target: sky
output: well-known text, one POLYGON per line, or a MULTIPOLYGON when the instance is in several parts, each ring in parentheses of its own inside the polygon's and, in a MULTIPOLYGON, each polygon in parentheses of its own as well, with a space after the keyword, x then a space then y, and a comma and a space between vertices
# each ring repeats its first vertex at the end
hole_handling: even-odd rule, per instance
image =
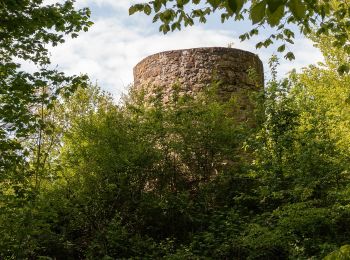
MULTIPOLYGON (((235 48, 246 50, 258 54, 264 65, 266 73, 268 69, 267 61, 278 47, 266 49, 254 49, 259 37, 241 43, 238 36, 250 28, 249 21, 237 24, 233 22, 221 24, 220 17, 214 15, 209 18, 206 24, 201 24, 164 35, 158 31, 158 25, 152 23, 152 18, 142 14, 128 16, 128 9, 131 4, 142 1, 130 0, 76 0, 76 8, 90 7, 92 14, 91 20, 95 23, 88 32, 82 32, 78 38, 73 39, 67 38, 65 43, 50 49, 52 64, 68 74, 88 74, 92 82, 98 84, 102 89, 112 93, 115 99, 119 99, 122 94, 127 92, 128 88, 133 81, 133 67, 144 58, 155 53, 168 50, 202 47, 227 47, 230 43, 235 48)), ((314 64, 322 60, 322 55, 313 45, 311 41, 301 36, 298 36, 292 49, 297 59, 291 62, 284 59, 280 59, 279 74, 280 78, 294 68, 298 70, 310 64, 314 64)), ((46 3, 53 3, 58 1, 46 0, 46 3)), ((264 34, 258 36, 263 38, 264 34)))

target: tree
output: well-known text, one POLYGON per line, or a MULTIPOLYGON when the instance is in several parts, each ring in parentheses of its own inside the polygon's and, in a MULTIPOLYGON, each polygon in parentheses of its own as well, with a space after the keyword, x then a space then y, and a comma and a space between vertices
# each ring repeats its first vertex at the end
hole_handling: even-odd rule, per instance
POLYGON ((0 0, 0 9, 0 101, 0 172, 3 178, 5 173, 19 170, 21 160, 27 156, 27 151, 23 150, 21 143, 31 134, 36 133, 40 136, 45 127, 43 120, 39 116, 42 109, 52 107, 52 102, 62 95, 69 95, 80 85, 86 81, 86 76, 66 76, 62 73, 54 69, 49 69, 50 61, 48 50, 48 45, 55 46, 64 42, 64 36, 77 37, 77 33, 82 30, 87 31, 92 24, 89 20, 90 13, 89 9, 75 10, 73 5, 74 1, 70 0, 50 5, 44 5, 43 0, 26 0, 22 1, 16 0, 10 1, 0 0), (21 71, 20 60, 32 63, 37 67, 37 71, 33 73, 21 71))
MULTIPOLYGON (((302 34, 307 36, 315 30, 318 35, 333 35, 332 43, 336 46, 345 48, 346 52, 350 55, 349 32, 349 23, 350 19, 349 0, 333 0, 329 1, 317 0, 212 0, 206 1, 202 0, 154 0, 146 3, 136 4, 130 7, 129 13, 143 12, 147 15, 153 15, 153 22, 160 22, 159 30, 165 33, 176 30, 181 30, 182 26, 192 26, 197 18, 200 23, 205 23, 208 16, 214 13, 220 13, 222 22, 232 19, 237 20, 249 19, 252 23, 252 29, 239 37, 242 41, 259 34, 259 31, 267 25, 275 31, 263 41, 257 43, 256 48, 267 47, 276 42, 281 42, 281 45, 276 49, 280 52, 286 52, 286 48, 288 44, 294 44, 293 40, 295 36, 295 26, 297 26, 302 34)), ((292 52, 287 52, 284 57, 291 60, 295 58, 292 52)), ((340 69, 341 73, 349 70, 348 66, 343 65, 340 69)))
MULTIPOLYGON (((79 87, 71 96, 54 101, 52 109, 44 109, 40 116, 46 126, 40 137, 36 133, 28 137, 24 145, 29 151, 26 167, 17 177, 8 178, 0 182, 1 193, 0 198, 0 231, 1 236, 0 243, 0 257, 5 259, 35 257, 44 251, 48 254, 56 254, 57 257, 62 256, 71 250, 70 244, 64 245, 60 239, 61 233, 56 234, 52 229, 59 230, 63 221, 56 216, 62 212, 66 215, 76 213, 75 209, 69 208, 71 212, 67 212, 68 203, 63 191, 52 194, 51 191, 58 187, 63 188, 65 181, 70 177, 60 174, 65 163, 59 158, 63 144, 67 145, 63 135, 70 130, 85 117, 90 117, 95 113, 99 113, 102 117, 103 111, 114 109, 111 96, 102 92, 95 86, 89 86, 85 88, 79 87), (37 138, 40 138, 40 154, 38 154, 37 138), (59 221, 58 226, 46 223, 55 223, 59 221), (27 174, 34 171, 33 176, 27 174), (57 202, 60 208, 56 209, 57 202)), ((78 142, 84 141, 79 138, 78 142)))
POLYGON ((54 46, 64 42, 65 34, 75 38, 80 30, 86 31, 92 24, 89 20, 90 13, 89 9, 75 10, 73 5, 74 1, 68 0, 62 3, 44 5, 42 0, 7 1, 1 0, 0 5, 0 21, 1 25, 0 32, 0 180, 4 183, 26 183, 31 175, 37 175, 40 163, 42 135, 50 130, 43 117, 46 110, 52 108, 52 103, 60 97, 70 95, 78 86, 84 84, 86 76, 66 76, 57 70, 49 68, 50 62, 48 50, 48 45, 54 46), (22 146, 30 136, 36 140, 36 164, 32 172, 29 166, 30 151, 22 146), (37 71, 33 73, 22 71, 20 63, 24 61, 36 65, 37 71))
POLYGON ((39 192, 39 179, 47 157, 47 142, 44 137, 52 134, 52 126, 47 117, 55 101, 71 95, 78 87, 86 83, 87 76, 67 76, 55 69, 50 69, 50 60, 48 50, 49 45, 55 46, 64 42, 66 36, 76 37, 79 31, 87 31, 92 24, 89 20, 90 12, 87 8, 80 10, 75 10, 73 0, 62 1, 55 4, 45 5, 43 0, 0 0, 0 144, 0 202, 1 214, 0 218, 1 234, 4 238, 1 242, 1 257, 20 258, 31 255, 36 245, 32 237, 36 229, 45 230, 39 216, 35 216, 36 206, 36 198, 39 192), (36 67, 36 71, 32 73, 21 71, 21 62, 28 62, 36 67))
POLYGON ((265 111, 266 119, 263 125, 262 132, 254 137, 253 141, 257 146, 255 158, 256 171, 260 181, 259 191, 261 200, 259 205, 264 208, 265 213, 259 216, 255 215, 254 225, 247 230, 246 247, 251 248, 251 254, 260 259, 267 253, 274 255, 282 252, 292 258, 305 258, 313 256, 318 258, 346 243, 349 232, 349 225, 343 225, 350 214, 345 207, 349 202, 349 181, 348 177, 349 167, 349 153, 347 149, 349 140, 349 75, 339 76, 336 69, 343 60, 345 54, 330 45, 330 39, 322 38, 317 40, 320 48, 324 53, 326 62, 317 66, 311 66, 304 69, 302 73, 292 73, 288 79, 281 82, 269 82, 266 87, 265 102, 265 111), (270 224, 266 225, 271 220, 270 224))

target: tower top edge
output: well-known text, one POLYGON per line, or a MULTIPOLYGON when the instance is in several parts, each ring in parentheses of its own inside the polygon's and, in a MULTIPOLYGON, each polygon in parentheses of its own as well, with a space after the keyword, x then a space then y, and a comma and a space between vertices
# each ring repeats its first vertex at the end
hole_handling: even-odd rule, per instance
POLYGON ((138 67, 138 66, 148 60, 153 59, 159 56, 165 55, 165 56, 173 54, 179 54, 189 52, 195 53, 196 52, 202 52, 200 53, 207 52, 207 53, 214 52, 220 52, 224 53, 241 54, 258 58, 260 60, 257 54, 253 53, 252 52, 240 49, 228 47, 197 47, 197 48, 177 49, 164 51, 152 54, 144 58, 135 65, 134 68, 138 67))

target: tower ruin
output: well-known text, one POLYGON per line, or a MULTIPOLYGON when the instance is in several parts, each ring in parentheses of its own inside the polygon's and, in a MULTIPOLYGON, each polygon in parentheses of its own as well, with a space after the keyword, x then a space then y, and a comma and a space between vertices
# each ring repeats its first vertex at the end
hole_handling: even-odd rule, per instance
POLYGON ((249 92, 262 90, 264 81, 263 74, 263 65, 258 56, 250 52, 232 48, 214 47, 208 48, 199 48, 167 51, 151 55, 139 62, 134 68, 134 91, 145 91, 145 99, 154 94, 156 89, 162 89, 164 101, 167 102, 173 90, 174 83, 180 86, 180 92, 192 95, 195 95, 213 82, 219 82, 218 94, 224 99, 229 98, 234 94, 238 97, 238 101, 241 105, 240 112, 244 120, 251 106, 248 96, 249 92))

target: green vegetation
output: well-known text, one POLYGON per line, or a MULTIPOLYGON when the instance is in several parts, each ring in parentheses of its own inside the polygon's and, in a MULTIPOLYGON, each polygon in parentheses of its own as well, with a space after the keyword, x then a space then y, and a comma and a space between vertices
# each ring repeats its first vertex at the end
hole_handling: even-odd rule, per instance
MULTIPOLYGON (((87 258, 91 259, 140 258, 153 259, 163 257, 171 259, 223 258, 252 259, 320 258, 350 242, 349 165, 349 76, 339 76, 336 70, 338 61, 327 46, 322 46, 329 56, 327 64, 306 69, 300 74, 292 73, 289 78, 281 81, 272 80, 266 87, 264 97, 257 95, 251 97, 258 104, 255 114, 256 126, 237 122, 232 116, 235 106, 235 96, 225 103, 215 94, 218 86, 214 84, 194 100, 189 96, 179 96, 175 86, 171 102, 165 106, 160 100, 161 92, 151 105, 146 106, 141 93, 130 93, 122 105, 116 106, 110 97, 94 86, 78 89, 72 97, 55 102, 53 109, 44 114, 44 121, 51 124, 53 132, 43 132, 41 152, 47 156, 39 175, 28 176, 22 183, 2 182, 0 223, 1 227, 0 256, 6 259, 49 257, 61 259, 87 258), (33 190, 35 182, 41 186, 33 190)), ((30 166, 36 159, 28 157, 30 166)), ((276 60, 271 61, 275 71, 276 60)))
MULTIPOLYGON (((87 8, 76 11, 73 6, 73 1, 69 0, 53 5, 44 5, 42 0, 0 0, 0 17, 1 22, 0 31, 0 127, 0 180, 5 181, 9 178, 22 179, 24 174, 16 176, 15 171, 30 173, 24 169, 27 161, 23 159, 32 152, 24 148, 22 142, 35 133, 40 136, 43 131, 50 131, 50 126, 44 124, 42 118, 44 109, 52 107, 53 102, 63 96, 69 96, 77 87, 86 83, 86 76, 67 76, 54 69, 49 69, 50 60, 48 50, 49 45, 55 46, 64 42, 64 36, 77 37, 77 32, 82 30, 87 31, 92 24, 89 20, 90 12, 87 8), (21 71, 20 60, 26 61, 36 67, 36 72, 30 73, 21 71)), ((41 168, 40 161, 41 152, 39 147, 36 166, 37 170, 41 168)))
MULTIPOLYGON (((176 30, 180 30, 184 26, 191 26, 196 23, 206 23, 207 17, 215 13, 220 13, 222 23, 232 20, 236 21, 245 20, 251 21, 252 25, 251 29, 240 36, 241 41, 248 40, 268 28, 269 36, 265 39, 256 43, 256 48, 267 47, 273 44, 278 44, 277 51, 285 54, 285 58, 291 60, 295 58, 293 52, 289 51, 288 45, 294 44, 295 34, 299 32, 305 36, 309 36, 315 33, 319 36, 332 36, 331 41, 333 45, 344 49, 348 56, 350 54, 349 35, 350 22, 349 24, 350 11, 349 7, 350 3, 348 0, 175 0, 152 0, 130 6, 129 12, 131 15, 138 11, 153 16, 153 22, 160 24, 159 30, 164 33, 176 30)), ((348 60, 337 67, 340 74, 350 71, 348 60)))
POLYGON ((0 10, 8 18, 33 19, 40 23, 26 23, 22 26, 1 26, 0 33, 8 36, 13 29, 13 37, 0 41, 1 68, 0 125, 0 259, 289 259, 349 259, 350 229, 350 130, 350 75, 338 73, 338 67, 348 61, 348 51, 334 46, 333 36, 317 37, 317 44, 324 54, 326 63, 309 67, 282 80, 277 80, 278 61, 274 56, 271 61, 272 80, 267 83, 263 92, 250 95, 256 106, 251 118, 257 123, 239 122, 233 116, 238 104, 234 95, 225 102, 216 94, 220 83, 214 83, 195 98, 180 94, 176 85, 167 105, 160 101, 163 94, 160 90, 150 104, 145 105, 143 93, 129 92, 122 104, 116 105, 110 96, 95 86, 85 86, 83 78, 69 78, 58 72, 43 70, 33 74, 22 73, 12 59, 16 56, 29 59, 39 65, 48 62, 46 52, 41 45, 29 44, 32 39, 52 44, 62 39, 58 32, 72 33, 89 26, 87 10, 75 11, 69 1, 61 5, 42 7, 41 1, 0 1, 0 10), (48 20, 46 11, 57 13, 56 20, 48 20), (39 19, 34 19, 34 15, 44 15, 39 19))

